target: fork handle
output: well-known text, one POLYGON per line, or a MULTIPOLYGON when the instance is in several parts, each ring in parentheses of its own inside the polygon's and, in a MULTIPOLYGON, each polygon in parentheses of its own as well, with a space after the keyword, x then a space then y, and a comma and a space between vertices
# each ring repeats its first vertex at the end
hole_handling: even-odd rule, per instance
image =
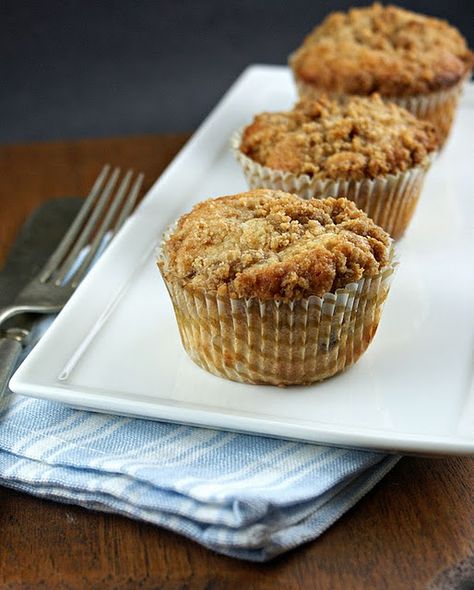
POLYGON ((32 310, 28 306, 22 305, 8 305, 10 306, 0 307, 0 326, 8 319, 16 315, 27 312, 32 310))
POLYGON ((21 341, 14 337, 7 337, 0 339, 0 400, 6 391, 8 391, 8 383, 23 347, 21 341))

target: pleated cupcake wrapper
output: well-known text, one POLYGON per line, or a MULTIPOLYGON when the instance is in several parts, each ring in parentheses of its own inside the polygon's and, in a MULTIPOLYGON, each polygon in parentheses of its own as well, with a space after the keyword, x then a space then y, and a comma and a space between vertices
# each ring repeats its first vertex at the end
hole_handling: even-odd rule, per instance
POLYGON ((424 167, 415 167, 397 174, 391 174, 375 179, 351 180, 317 179, 305 174, 299 175, 263 166, 242 153, 240 149, 243 130, 239 130, 231 137, 231 147, 244 172, 250 188, 266 188, 294 193, 303 199, 337 197, 345 197, 351 200, 380 226, 396 239, 403 235, 413 215, 423 184, 426 173, 434 157, 434 154, 424 167))
MULTIPOLYGON (((470 77, 470 73, 451 88, 425 94, 414 95, 403 97, 381 97, 388 102, 393 102, 399 106, 404 108, 420 119, 424 119, 430 121, 437 128, 440 141, 440 147, 443 146, 449 134, 454 118, 459 100, 464 86, 470 77)), ((335 99, 344 100, 354 95, 336 94, 332 94, 321 91, 310 84, 303 81, 295 77, 295 82, 300 97, 316 98, 322 95, 328 95, 335 99)))
POLYGON ((372 340, 378 325, 383 304, 388 294, 391 278, 397 263, 392 257, 392 262, 375 277, 363 279, 322 297, 313 296, 289 302, 255 299, 235 299, 188 288, 166 279, 163 272, 164 258, 158 263, 173 304, 183 346, 192 360, 202 368, 216 375, 240 382, 286 385, 311 383, 332 376, 355 363, 372 340))

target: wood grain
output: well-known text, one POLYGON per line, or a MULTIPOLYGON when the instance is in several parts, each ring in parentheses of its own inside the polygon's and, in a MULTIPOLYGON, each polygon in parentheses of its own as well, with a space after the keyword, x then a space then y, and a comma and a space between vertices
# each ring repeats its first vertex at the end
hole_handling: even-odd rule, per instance
POLYGON ((135 137, 126 139, 106 139, 43 143, 26 145, 0 146, 0 267, 4 261, 8 249, 21 224, 32 210, 47 199, 69 196, 86 196, 105 162, 125 169, 132 168, 145 174, 144 191, 148 189, 188 138, 186 134, 179 135, 163 135, 159 137, 135 137))
MULTIPOLYGON (((162 529, 114 515, 96 513, 79 508, 46 501, 0 487, 0 589, 43 589, 132 590, 136 589, 193 590, 241 589, 284 590, 391 589, 424 589, 441 572, 473 554, 474 524, 473 484, 474 458, 425 459, 406 457, 369 494, 318 539, 267 564, 251 564, 217 555, 182 537, 162 529)), ((184 135, 125 138, 0 147, 0 265, 21 223, 38 204, 52 197, 84 195, 105 161, 145 172, 148 187, 188 137, 184 135)))

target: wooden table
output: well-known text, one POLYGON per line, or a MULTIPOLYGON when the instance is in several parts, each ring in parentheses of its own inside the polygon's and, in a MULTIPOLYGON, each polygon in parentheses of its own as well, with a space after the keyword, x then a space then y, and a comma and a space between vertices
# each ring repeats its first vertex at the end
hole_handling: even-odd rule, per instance
MULTIPOLYGON (((425 459, 406 457, 370 493, 317 540, 263 565, 247 563, 217 555, 174 533, 124 518, 42 500, 0 487, 0 589, 166 589, 216 590, 221 588, 306 590, 365 589, 425 589, 439 574, 473 554, 474 525, 473 490, 474 458, 425 459)), ((0 266, 20 225, 38 204, 53 197, 85 195, 104 161, 144 171, 148 187, 187 139, 184 135, 77 141, 0 147, 0 266)))

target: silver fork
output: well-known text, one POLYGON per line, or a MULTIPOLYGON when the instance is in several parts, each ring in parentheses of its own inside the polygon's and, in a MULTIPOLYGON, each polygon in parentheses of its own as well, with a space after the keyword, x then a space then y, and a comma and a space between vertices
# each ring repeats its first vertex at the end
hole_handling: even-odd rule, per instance
POLYGON ((120 170, 115 168, 101 191, 110 169, 108 164, 102 170, 83 205, 59 245, 38 274, 17 296, 13 304, 0 309, 0 327, 8 318, 21 313, 56 313, 62 308, 86 273, 100 246, 106 233, 110 232, 111 237, 119 230, 134 207, 143 179, 143 174, 138 175, 130 191, 126 193, 133 174, 129 169, 112 199, 110 197, 120 175, 120 170), (87 246, 87 251, 81 260, 77 257, 87 246))
MULTIPOLYGON (((82 207, 60 243, 37 276, 21 290, 11 305, 0 308, 0 326, 8 319, 16 315, 25 313, 48 314, 59 312, 68 300, 90 267, 101 246, 104 247, 104 239, 107 234, 111 239, 121 227, 133 209, 144 178, 143 174, 138 174, 129 191, 133 173, 130 169, 123 178, 115 194, 111 197, 120 175, 120 169, 115 168, 107 179, 111 167, 106 164, 99 175, 82 207)), ((28 338, 28 331, 20 328, 10 328, 0 342, 0 398, 4 390, 14 364, 28 338)))

